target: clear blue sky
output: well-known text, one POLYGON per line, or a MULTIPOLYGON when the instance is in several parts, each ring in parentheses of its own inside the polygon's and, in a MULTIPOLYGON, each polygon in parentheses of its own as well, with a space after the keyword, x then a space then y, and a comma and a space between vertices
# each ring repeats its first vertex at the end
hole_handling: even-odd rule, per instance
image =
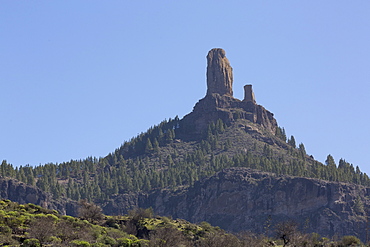
POLYGON ((242 100, 244 84, 253 84, 257 102, 274 113, 279 125, 285 128, 288 135, 293 135, 298 143, 303 142, 308 153, 323 162, 328 154, 332 154, 337 162, 341 157, 370 174, 370 152, 369 148, 370 130, 370 1, 141 1, 7 1, 0 3, 0 160, 5 159, 14 165, 34 165, 80 159, 90 156, 102 157, 115 150, 125 141, 167 118, 182 117, 191 111, 194 105, 206 92, 206 55, 211 48, 224 48, 234 70, 234 96, 242 100))

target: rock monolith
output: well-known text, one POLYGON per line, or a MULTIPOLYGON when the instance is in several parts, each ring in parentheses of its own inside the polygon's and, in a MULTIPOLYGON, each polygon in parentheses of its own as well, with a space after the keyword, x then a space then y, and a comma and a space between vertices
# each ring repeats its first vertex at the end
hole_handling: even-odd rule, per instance
POLYGON ((233 88, 232 90, 233 78, 232 68, 229 62, 225 55, 226 54, 224 50, 220 48, 215 48, 210 50, 207 56, 207 95, 215 93, 222 95, 233 96, 233 88))

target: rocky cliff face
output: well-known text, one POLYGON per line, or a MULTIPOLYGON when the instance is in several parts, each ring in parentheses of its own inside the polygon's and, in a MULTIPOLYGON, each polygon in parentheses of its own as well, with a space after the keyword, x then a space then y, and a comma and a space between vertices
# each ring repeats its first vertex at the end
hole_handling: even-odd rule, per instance
POLYGON ((218 119, 222 119, 225 123, 229 124, 240 118, 245 119, 258 124, 263 128, 271 133, 275 133, 277 122, 273 116, 273 114, 260 105, 256 104, 255 98, 251 85, 246 85, 244 89, 245 95, 244 100, 242 101, 233 97, 232 85, 233 81, 232 69, 227 58, 226 58, 224 50, 217 48, 210 51, 207 57, 207 95, 195 105, 193 111, 182 119, 180 125, 184 133, 189 134, 193 134, 196 136, 207 130, 208 125, 212 122, 216 122, 218 119))
POLYGON ((4 178, 0 178, 0 199, 8 199, 15 202, 22 204, 30 203, 42 206, 42 207, 50 209, 55 210, 62 214, 76 216, 77 214, 77 203, 71 200, 67 199, 54 200, 51 194, 44 192, 36 187, 30 186, 16 180, 12 179, 4 178))
POLYGON ((135 202, 129 207, 152 207, 158 215, 170 215, 175 218, 182 218, 194 222, 206 221, 227 230, 235 232, 247 230, 266 234, 266 225, 270 219, 272 226, 268 231, 273 232, 273 225, 278 222, 292 220, 298 223, 303 231, 310 232, 316 232, 324 236, 342 235, 355 235, 365 240, 366 234, 366 219, 364 209, 370 205, 368 198, 370 194, 370 189, 357 185, 304 178, 287 176, 277 176, 273 174, 255 171, 247 168, 230 168, 202 181, 198 182, 192 187, 174 192, 166 190, 154 192, 148 195, 122 195, 117 198, 115 205, 111 204, 105 210, 112 213, 123 208, 128 208, 127 201, 135 202))

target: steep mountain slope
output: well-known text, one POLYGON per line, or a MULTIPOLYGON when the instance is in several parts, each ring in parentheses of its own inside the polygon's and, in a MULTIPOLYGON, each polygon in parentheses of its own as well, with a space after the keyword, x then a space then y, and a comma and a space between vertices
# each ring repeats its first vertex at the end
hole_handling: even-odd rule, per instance
POLYGON ((108 213, 114 213, 130 204, 134 203, 135 207, 151 207, 160 214, 188 220, 192 222, 206 221, 212 224, 232 232, 249 231, 266 234, 272 233, 276 224, 280 222, 289 221, 297 222, 301 230, 307 232, 315 232, 328 237, 350 235, 354 235, 362 239, 366 239, 366 220, 365 209, 370 206, 370 188, 358 185, 283 175, 279 176, 271 173, 261 172, 247 168, 228 168, 209 178, 204 179, 187 188, 176 190, 161 190, 150 193, 118 195, 112 204, 107 205, 105 209, 108 213))
MULTIPOLYGON (((261 231, 267 215, 271 215, 272 220, 294 219, 301 223, 305 220, 314 222, 306 228, 326 235, 339 234, 355 234, 365 236, 353 227, 344 227, 341 222, 347 222, 347 226, 364 225, 364 215, 353 210, 354 200, 366 210, 368 203, 366 189, 360 189, 359 185, 370 186, 370 178, 345 160, 340 160, 338 168, 330 154, 325 165, 307 155, 303 143, 297 147, 293 137, 287 139, 284 129, 278 126, 274 115, 256 102, 251 84, 244 87, 245 95, 243 100, 234 98, 232 86, 233 82, 232 69, 222 49, 212 49, 207 56, 207 95, 197 103, 192 111, 182 119, 176 118, 165 121, 132 139, 104 158, 88 158, 79 161, 73 160, 59 164, 47 164, 35 167, 28 166, 15 168, 4 160, 0 166, 0 176, 16 179, 50 194, 56 200, 62 203, 57 207, 59 211, 70 214, 71 210, 63 208, 68 200, 87 199, 101 205, 107 214, 123 214, 137 206, 153 207, 162 214, 185 218, 192 221, 209 220, 230 230, 252 229, 261 231), (276 186, 274 190, 264 189, 265 179, 255 180, 256 187, 246 185, 247 179, 241 179, 240 170, 223 170, 232 167, 250 168, 266 172, 263 176, 274 182, 276 186), (260 198, 269 198, 267 204, 261 204, 261 210, 245 207, 236 214, 221 214, 236 206, 238 201, 248 203, 245 199, 246 194, 256 202, 260 198), (297 178, 287 177, 291 182, 288 187, 280 175, 286 175, 327 180, 337 182, 349 182, 359 184, 346 190, 344 184, 332 183, 324 181, 306 179, 302 185, 297 178), (292 186, 305 186, 310 183, 313 191, 321 189, 327 192, 315 199, 310 189, 291 191, 292 186), (218 185, 231 184, 237 192, 229 197, 218 192, 218 185), (301 203, 297 206, 286 207, 283 201, 295 204, 304 196, 318 203, 301 203), (203 188, 210 194, 215 195, 211 201, 205 197, 199 202, 198 188, 203 188), (323 199, 328 191, 342 195, 328 200, 323 199), (332 224, 332 228, 318 227, 326 219, 332 224), (221 225, 227 221, 234 226, 221 225), (275 193, 280 193, 280 197, 275 198, 275 193), (341 207, 334 201, 339 199, 341 207), (207 213, 214 205, 214 211, 207 213), (331 218, 325 214, 337 215, 331 218), (230 175, 222 177, 223 172, 230 175), (221 204, 226 200, 230 204, 221 204), (268 213, 270 207, 275 208, 268 213), (216 218, 223 218, 222 222, 216 218)), ((28 193, 21 193, 12 200, 27 202, 28 193)), ((6 183, 2 183, 2 190, 6 190, 6 183)), ((1 196, 10 199, 10 193, 1 196)), ((41 205, 45 200, 34 201, 41 205)))

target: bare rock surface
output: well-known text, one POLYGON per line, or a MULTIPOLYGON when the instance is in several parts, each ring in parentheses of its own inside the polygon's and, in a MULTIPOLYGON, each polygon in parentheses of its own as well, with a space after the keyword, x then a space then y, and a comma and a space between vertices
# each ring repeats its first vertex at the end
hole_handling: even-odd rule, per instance
POLYGON ((255 97, 254 93, 252 89, 252 85, 245 85, 244 88, 244 100, 242 101, 256 103, 255 97))
POLYGON ((230 65, 229 61, 226 57, 226 53, 223 49, 217 48, 213 48, 215 49, 210 50, 207 56, 207 95, 215 93, 222 95, 233 96, 233 91, 232 87, 233 81, 233 75, 232 68, 230 65))

